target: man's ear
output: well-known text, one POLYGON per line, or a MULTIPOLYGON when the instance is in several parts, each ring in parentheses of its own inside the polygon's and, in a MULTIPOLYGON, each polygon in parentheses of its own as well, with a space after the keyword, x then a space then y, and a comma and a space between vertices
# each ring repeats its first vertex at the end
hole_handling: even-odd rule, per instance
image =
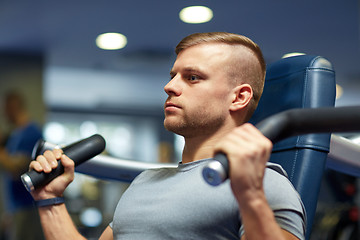
POLYGON ((236 111, 245 108, 250 102, 253 96, 253 92, 252 87, 248 84, 243 84, 236 86, 233 90, 233 98, 232 103, 230 106, 230 111, 236 111))

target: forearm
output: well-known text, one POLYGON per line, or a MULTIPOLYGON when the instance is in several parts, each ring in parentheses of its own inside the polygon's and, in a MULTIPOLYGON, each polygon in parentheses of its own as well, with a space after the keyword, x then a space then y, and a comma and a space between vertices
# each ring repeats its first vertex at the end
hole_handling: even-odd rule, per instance
POLYGON ((47 240, 57 240, 70 239, 74 240, 79 239, 85 239, 77 230, 66 208, 65 204, 58 204, 60 205, 55 205, 44 207, 39 207, 39 213, 41 222, 43 229, 44 234, 47 240))

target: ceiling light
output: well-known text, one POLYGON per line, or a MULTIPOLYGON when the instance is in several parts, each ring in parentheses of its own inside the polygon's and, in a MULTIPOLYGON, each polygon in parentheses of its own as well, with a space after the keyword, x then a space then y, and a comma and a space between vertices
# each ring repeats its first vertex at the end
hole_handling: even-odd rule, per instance
POLYGON ((282 58, 295 57, 293 56, 307 55, 305 53, 295 52, 291 52, 293 53, 288 53, 283 55, 282 58))
POLYGON ((102 33, 104 34, 100 34, 96 39, 96 44, 99 48, 107 50, 115 50, 120 49, 125 47, 127 43, 127 39, 123 34, 117 33, 102 33))
POLYGON ((194 24, 203 23, 210 21, 213 17, 213 12, 210 8, 203 6, 191 6, 182 9, 179 14, 179 16, 182 21, 186 23, 190 23, 194 24))

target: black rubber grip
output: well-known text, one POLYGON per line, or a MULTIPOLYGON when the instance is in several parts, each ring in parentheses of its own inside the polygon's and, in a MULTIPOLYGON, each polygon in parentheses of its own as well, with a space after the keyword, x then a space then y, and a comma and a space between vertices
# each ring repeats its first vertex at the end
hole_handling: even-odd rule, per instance
MULTIPOLYGON (((102 152, 105 148, 106 144, 104 138, 98 134, 94 135, 84 139, 62 148, 64 154, 74 161, 75 165, 76 166, 94 157, 102 152)), ((60 161, 58 161, 58 168, 54 169, 49 173, 39 172, 32 170, 22 175, 21 178, 26 188, 31 191, 47 184, 55 178, 63 173, 64 169, 60 161)))

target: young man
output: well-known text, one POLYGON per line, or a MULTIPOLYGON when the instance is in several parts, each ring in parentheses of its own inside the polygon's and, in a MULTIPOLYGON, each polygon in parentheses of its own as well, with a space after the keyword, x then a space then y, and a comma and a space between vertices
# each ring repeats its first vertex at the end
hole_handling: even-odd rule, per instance
MULTIPOLYGON (((272 147, 272 143, 254 127, 247 122, 257 105, 263 88, 265 72, 265 65, 260 48, 247 37, 228 33, 201 33, 191 35, 183 39, 176 48, 177 58, 170 73, 171 79, 164 89, 168 96, 164 106, 165 117, 164 126, 170 131, 184 136, 185 140, 182 161, 176 169, 166 169, 148 170, 139 175, 120 199, 112 222, 105 230, 100 239, 277 239, 304 239, 305 219, 301 201, 286 177, 266 167, 272 147), (219 151, 224 152, 230 161, 230 180, 218 187, 211 187, 203 181, 201 174, 202 167, 219 151)), ((61 159, 66 172, 43 188, 31 193, 36 201, 62 196, 64 189, 73 180, 74 172, 73 162, 58 150, 46 152, 29 166, 35 170, 48 172, 56 166, 56 160, 61 159)), ((63 203, 38 208, 47 239, 82 239, 71 221, 63 203)))

